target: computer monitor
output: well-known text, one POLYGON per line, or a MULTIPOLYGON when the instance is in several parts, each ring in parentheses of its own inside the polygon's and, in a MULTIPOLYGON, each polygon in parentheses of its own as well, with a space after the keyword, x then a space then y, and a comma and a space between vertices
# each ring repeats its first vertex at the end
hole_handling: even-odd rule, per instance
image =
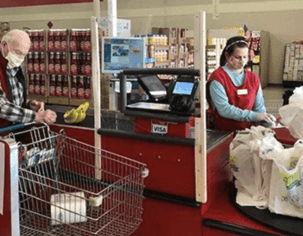
POLYGON ((117 73, 122 72, 123 69, 128 68, 132 69, 139 68, 145 68, 145 44, 143 38, 126 38, 106 37, 102 37, 102 54, 101 67, 103 73, 117 73))
POLYGON ((174 89, 173 87, 173 92, 172 92, 173 94, 184 95, 191 95, 194 87, 194 83, 192 82, 178 82, 178 80, 175 84, 174 89))
POLYGON ((139 75, 138 77, 138 81, 142 88, 144 89, 151 99, 149 100, 156 101, 162 101, 166 99, 167 97, 167 92, 166 88, 159 77, 156 75, 139 75))

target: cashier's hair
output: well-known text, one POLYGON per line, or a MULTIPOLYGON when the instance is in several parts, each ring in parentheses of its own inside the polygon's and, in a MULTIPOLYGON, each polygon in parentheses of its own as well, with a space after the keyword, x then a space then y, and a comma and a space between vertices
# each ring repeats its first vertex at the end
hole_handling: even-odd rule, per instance
POLYGON ((220 66, 224 66, 226 63, 226 53, 229 55, 231 55, 237 47, 244 48, 248 48, 248 44, 245 39, 244 37, 240 36, 236 36, 228 39, 225 47, 222 52, 220 59, 220 66))

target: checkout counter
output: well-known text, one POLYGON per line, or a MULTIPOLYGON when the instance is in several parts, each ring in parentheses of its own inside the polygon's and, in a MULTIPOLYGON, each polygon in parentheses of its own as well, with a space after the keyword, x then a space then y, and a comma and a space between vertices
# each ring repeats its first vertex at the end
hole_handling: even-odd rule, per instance
MULTIPOLYGON (((173 100, 169 98, 154 98, 164 93, 154 93, 156 96, 144 107, 139 104, 127 105, 125 87, 126 76, 124 73, 121 77, 120 87, 121 95, 120 99, 121 111, 101 111, 101 128, 97 131, 102 137, 101 142, 102 148, 115 153, 120 154, 147 164, 150 175, 145 181, 143 223, 133 234, 134 236, 171 235, 177 236, 194 235, 289 235, 303 235, 302 220, 273 214, 266 210, 259 210, 254 207, 240 207, 235 202, 235 190, 232 181, 233 177, 229 165, 229 145, 233 138, 234 134, 230 132, 224 132, 212 130, 207 130, 207 193, 208 199, 206 203, 197 202, 195 198, 196 187, 195 182, 195 140, 190 131, 193 127, 192 118, 199 114, 195 106, 189 105, 180 107, 171 112, 165 106, 161 108, 150 104, 168 104, 173 100)), ((78 124, 64 124, 63 115, 69 107, 57 106, 46 106, 58 112, 57 124, 51 126, 52 130, 57 131, 64 128, 68 136, 90 144, 94 144, 94 131, 93 127, 94 121, 93 110, 89 110, 86 119, 78 124)), ((169 92, 172 94, 177 81, 169 92)), ((191 69, 192 76, 198 73, 191 69)), ((195 104, 195 100, 191 96, 190 101, 195 104)), ((186 82, 183 77, 179 82, 186 82)), ((176 101, 183 101, 179 96, 176 101)), ((192 77, 191 83, 195 83, 192 77)), ((152 97, 151 90, 149 96, 152 97)))

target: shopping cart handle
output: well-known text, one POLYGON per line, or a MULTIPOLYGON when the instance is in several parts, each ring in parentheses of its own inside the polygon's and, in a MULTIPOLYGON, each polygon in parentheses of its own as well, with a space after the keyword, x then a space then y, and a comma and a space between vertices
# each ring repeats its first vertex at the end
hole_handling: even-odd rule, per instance
POLYGON ((33 122, 29 123, 22 123, 6 127, 0 128, 0 134, 6 132, 11 132, 11 131, 19 129, 24 127, 35 123, 36 122, 33 122))

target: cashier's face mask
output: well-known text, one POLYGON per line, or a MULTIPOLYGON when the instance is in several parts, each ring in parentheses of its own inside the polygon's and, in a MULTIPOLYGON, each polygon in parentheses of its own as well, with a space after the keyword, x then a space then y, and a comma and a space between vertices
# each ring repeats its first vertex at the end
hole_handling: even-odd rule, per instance
POLYGON ((238 48, 240 47, 236 48, 232 55, 229 56, 227 60, 228 60, 228 64, 229 64, 232 70, 242 70, 246 64, 248 60, 248 48, 238 48))

